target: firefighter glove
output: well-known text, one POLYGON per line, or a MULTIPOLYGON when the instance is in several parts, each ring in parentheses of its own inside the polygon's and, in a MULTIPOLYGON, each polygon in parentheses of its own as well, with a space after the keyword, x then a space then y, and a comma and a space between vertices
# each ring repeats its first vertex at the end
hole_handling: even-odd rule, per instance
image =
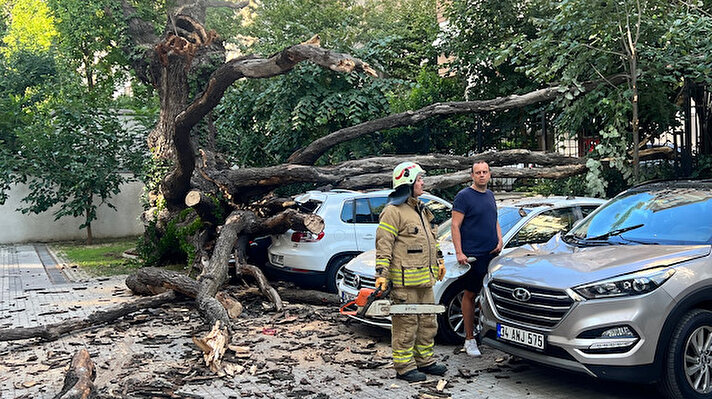
POLYGON ((377 277, 376 280, 375 284, 376 288, 380 288, 381 291, 386 291, 388 287, 388 282, 386 278, 384 277, 377 277))
POLYGON ((445 276, 446 270, 444 263, 444 259, 440 258, 437 260, 438 264, 438 281, 442 281, 444 277, 445 276))

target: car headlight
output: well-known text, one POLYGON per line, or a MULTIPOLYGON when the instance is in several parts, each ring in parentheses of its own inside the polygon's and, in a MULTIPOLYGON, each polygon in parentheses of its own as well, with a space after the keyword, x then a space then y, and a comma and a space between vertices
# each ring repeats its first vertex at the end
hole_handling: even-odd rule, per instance
POLYGON ((674 268, 664 267, 659 267, 600 281, 590 284, 580 286, 573 289, 576 292, 587 299, 609 298, 614 297, 642 295, 651 292, 659 287, 672 276, 675 272, 674 268))

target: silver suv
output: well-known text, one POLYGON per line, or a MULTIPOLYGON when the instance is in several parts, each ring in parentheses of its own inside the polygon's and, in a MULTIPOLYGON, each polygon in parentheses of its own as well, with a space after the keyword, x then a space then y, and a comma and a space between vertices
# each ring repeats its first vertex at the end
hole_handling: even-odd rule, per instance
POLYGON ((653 182, 634 187, 620 194, 587 217, 564 236, 557 236, 545 244, 521 247, 492 261, 481 296, 480 335, 484 344, 526 359, 603 378, 623 380, 631 382, 659 382, 664 393, 671 398, 712 398, 712 258, 710 254, 712 239, 712 181, 686 181, 653 182))

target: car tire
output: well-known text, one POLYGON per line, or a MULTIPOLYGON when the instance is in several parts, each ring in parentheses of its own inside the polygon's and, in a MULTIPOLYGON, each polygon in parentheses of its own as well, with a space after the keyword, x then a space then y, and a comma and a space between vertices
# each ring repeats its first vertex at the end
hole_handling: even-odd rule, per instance
POLYGON ((663 366, 663 377, 659 385, 663 393, 670 398, 683 398, 708 399, 712 398, 712 312, 700 309, 694 309, 685 314, 678 323, 672 335, 663 366), (697 381, 698 377, 702 377, 701 382, 697 381), (706 379, 707 387, 703 386, 706 379), (700 348, 699 342, 703 343, 700 348))
MULTIPOLYGON (((444 294, 442 295, 440 303, 446 308, 445 312, 438 315, 438 332, 437 337, 439 342, 450 344, 463 344, 465 337, 464 326, 462 322, 462 311, 461 306, 464 293, 464 285, 461 281, 457 281, 448 287, 444 294)), ((475 333, 477 336, 477 330, 479 314, 479 308, 478 299, 476 299, 475 307, 475 333)))
POLYGON ((343 278, 343 267, 356 255, 341 255, 333 258, 329 263, 327 269, 325 285, 328 292, 333 293, 337 293, 337 285, 339 280, 343 278))

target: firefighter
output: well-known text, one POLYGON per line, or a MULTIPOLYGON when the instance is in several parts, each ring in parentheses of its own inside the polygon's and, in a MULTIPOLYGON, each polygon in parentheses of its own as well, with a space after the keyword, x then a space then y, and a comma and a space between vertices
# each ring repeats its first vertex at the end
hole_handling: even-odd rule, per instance
MULTIPOLYGON (((392 303, 434 303, 433 286, 436 280, 442 280, 445 273, 444 262, 437 243, 435 227, 431 224, 434 217, 431 211, 417 198, 424 193, 423 168, 412 162, 404 162, 395 167, 393 174, 393 185, 394 191, 390 194, 388 203, 381 213, 376 236, 376 287, 386 291, 389 283, 393 284, 390 296, 392 303)), ((410 382, 425 381, 427 374, 442 376, 448 370, 444 365, 435 363, 433 356, 434 337, 437 331, 437 320, 434 314, 392 315, 392 346, 394 367, 398 378, 410 382)))

